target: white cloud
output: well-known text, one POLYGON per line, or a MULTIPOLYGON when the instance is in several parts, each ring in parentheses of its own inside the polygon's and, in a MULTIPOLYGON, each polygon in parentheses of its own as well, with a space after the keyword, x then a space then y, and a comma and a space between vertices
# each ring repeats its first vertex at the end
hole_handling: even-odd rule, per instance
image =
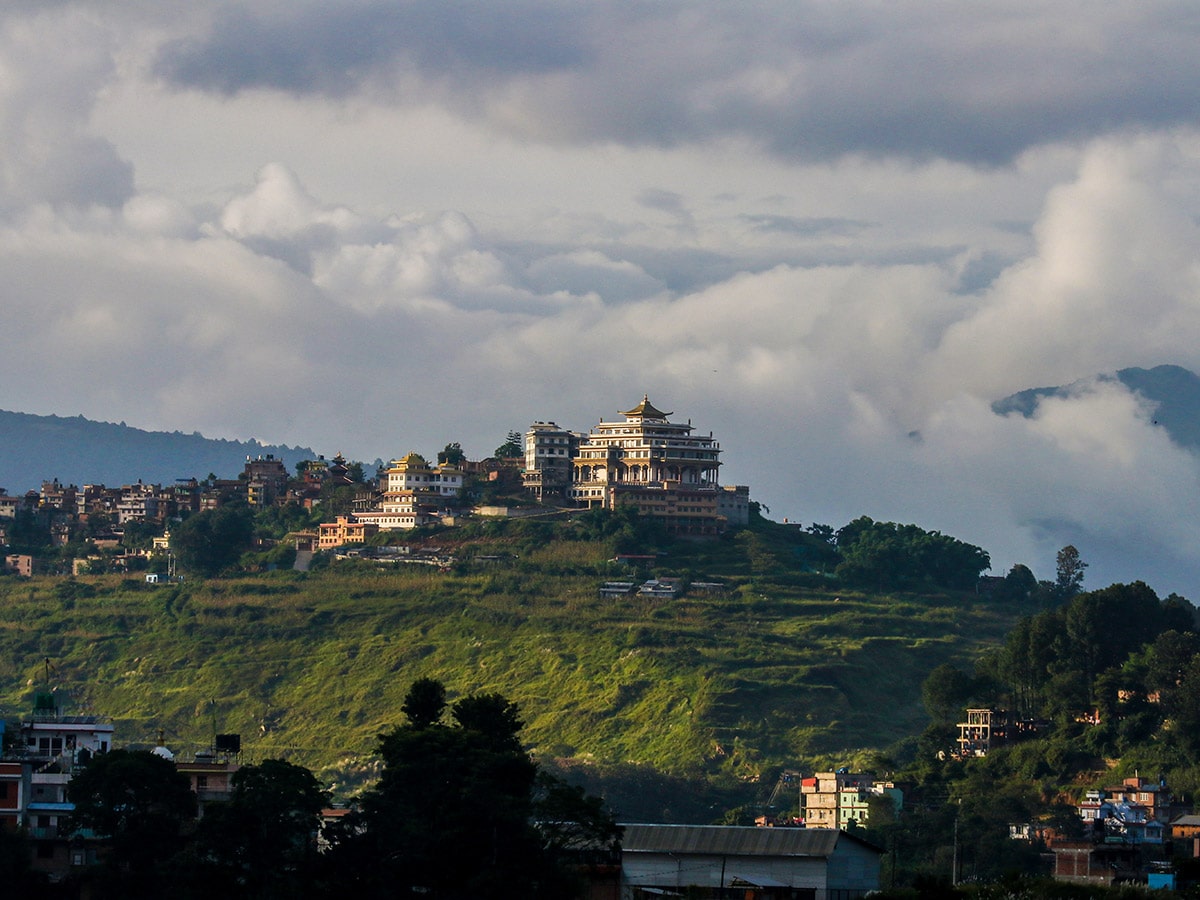
POLYGON ((309 230, 315 226, 325 226, 340 232, 350 231, 358 225, 357 216, 343 208, 323 208, 305 190, 294 173, 278 163, 270 163, 260 171, 257 183, 252 191, 229 201, 220 217, 220 225, 228 233, 239 238, 253 237, 288 238, 309 230))
POLYGON ((1196 254, 1200 239, 1194 210, 1182 208, 1166 182, 1183 168, 1195 172, 1198 160, 1196 141, 1167 139, 1097 142, 1083 158, 1077 179, 1052 191, 1036 228, 1036 255, 1007 270, 992 286, 978 312, 948 329, 941 347, 930 360, 931 382, 961 377, 969 388, 1008 392, 1030 386, 1070 382, 1080 375, 1165 359, 1200 367, 1200 267, 1196 254))

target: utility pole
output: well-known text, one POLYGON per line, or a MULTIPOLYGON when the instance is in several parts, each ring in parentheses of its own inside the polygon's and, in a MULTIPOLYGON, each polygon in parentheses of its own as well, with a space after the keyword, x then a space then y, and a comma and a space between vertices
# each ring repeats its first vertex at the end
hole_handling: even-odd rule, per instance
POLYGON ((957 886, 958 882, 959 868, 959 843, 958 839, 959 821, 959 816, 961 809, 961 800, 959 800, 956 809, 954 824, 952 866, 951 880, 952 886, 957 886))

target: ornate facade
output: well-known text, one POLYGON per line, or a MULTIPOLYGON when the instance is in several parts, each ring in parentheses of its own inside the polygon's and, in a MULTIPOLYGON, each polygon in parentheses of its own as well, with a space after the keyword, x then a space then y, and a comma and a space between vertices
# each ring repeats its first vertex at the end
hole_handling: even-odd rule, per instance
POLYGON ((536 422, 526 433, 526 465, 523 477, 526 487, 540 498, 559 493, 583 506, 612 509, 622 505, 635 507, 641 514, 660 519, 673 532, 715 535, 731 524, 745 524, 748 513, 748 488, 722 488, 718 482, 721 448, 711 433, 704 435, 696 433, 691 423, 670 422, 671 413, 658 410, 645 395, 639 405, 621 413, 623 421, 601 422, 585 435, 567 431, 552 422, 536 422))
POLYGON ((632 409, 621 413, 626 418, 621 422, 600 422, 580 444, 573 461, 572 498, 586 505, 611 507, 614 490, 618 486, 700 489, 716 490, 720 448, 711 433, 707 436, 694 435, 691 423, 671 423, 667 417, 673 414, 657 410, 644 395, 643 401, 632 409))

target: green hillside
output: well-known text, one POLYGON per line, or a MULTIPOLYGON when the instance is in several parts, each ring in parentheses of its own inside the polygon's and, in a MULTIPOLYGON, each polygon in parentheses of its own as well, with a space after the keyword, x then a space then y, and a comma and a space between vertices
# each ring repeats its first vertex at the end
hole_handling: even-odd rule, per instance
POLYGON ((873 595, 830 589, 824 576, 804 571, 809 538, 771 524, 719 542, 672 545, 651 569, 631 572, 610 561, 613 546, 607 541, 557 539, 553 530, 513 523, 495 526, 452 548, 461 561, 445 573, 426 566, 371 567, 365 563, 339 563, 314 573, 277 572, 164 586, 116 577, 0 579, 0 706, 8 719, 30 710, 34 691, 47 682, 74 697, 74 711, 108 714, 116 721, 118 743, 150 745, 161 728, 173 748, 188 754, 208 745, 214 732, 239 732, 250 758, 283 757, 308 766, 345 792, 369 774, 376 734, 400 721, 399 702, 414 678, 431 675, 455 693, 498 691, 519 703, 527 724, 523 735, 538 757, 597 767, 636 764, 669 776, 757 786, 783 766, 805 768, 852 762, 919 732, 928 722, 920 700, 920 684, 934 667, 949 660, 968 664, 981 646, 997 644, 1026 609, 965 594, 873 595), (639 580, 653 574, 722 582, 725 591, 670 600, 600 599, 598 585, 607 578, 639 580))

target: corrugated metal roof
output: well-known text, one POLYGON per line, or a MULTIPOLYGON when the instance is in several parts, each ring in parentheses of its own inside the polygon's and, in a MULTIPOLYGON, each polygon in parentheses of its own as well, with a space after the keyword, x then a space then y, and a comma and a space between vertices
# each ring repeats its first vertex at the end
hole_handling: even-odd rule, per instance
POLYGON ((632 824, 623 826, 622 852, 686 853, 704 855, 781 856, 826 857, 832 855, 840 833, 832 829, 804 828, 766 828, 739 826, 713 826, 632 824))

